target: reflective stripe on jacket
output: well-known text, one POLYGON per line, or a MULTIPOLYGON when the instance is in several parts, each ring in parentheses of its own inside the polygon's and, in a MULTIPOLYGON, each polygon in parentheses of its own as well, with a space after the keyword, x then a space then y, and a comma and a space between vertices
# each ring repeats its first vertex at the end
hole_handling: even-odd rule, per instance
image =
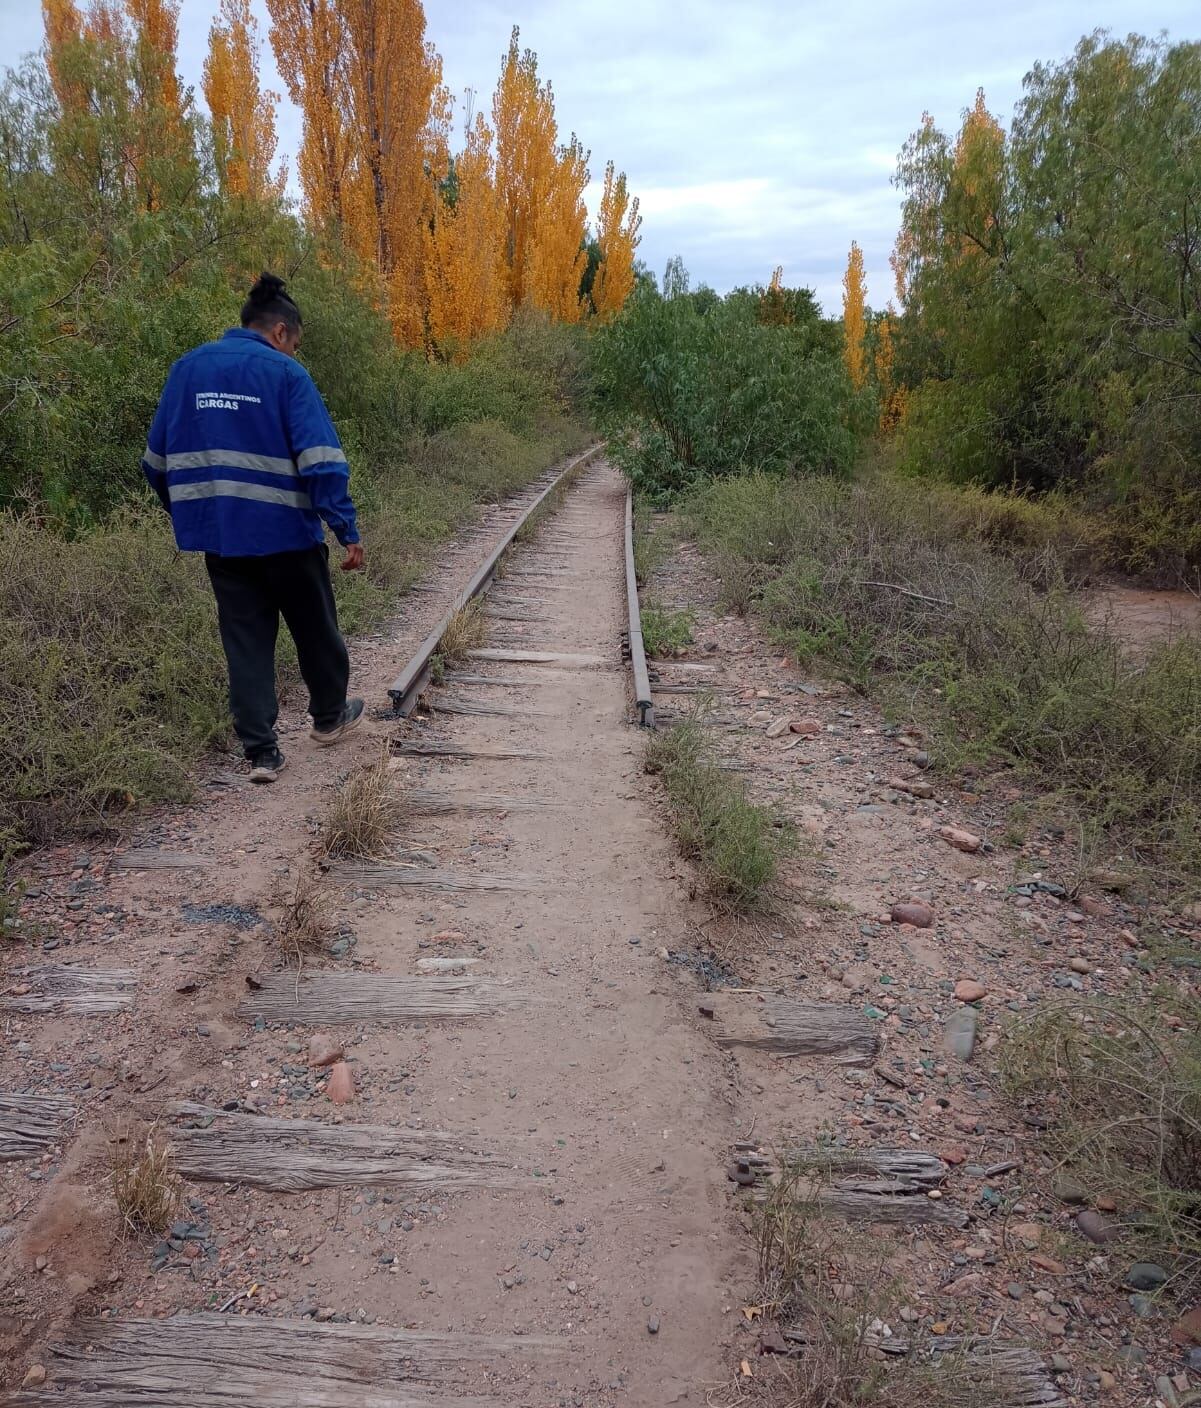
POLYGON ((222 556, 253 556, 303 549, 324 540, 323 519, 343 545, 359 541, 354 508, 348 492, 348 463, 322 399, 307 370, 250 329, 236 328, 184 355, 171 369, 150 430, 142 464, 146 477, 172 518, 177 544, 182 550, 210 552, 222 556))

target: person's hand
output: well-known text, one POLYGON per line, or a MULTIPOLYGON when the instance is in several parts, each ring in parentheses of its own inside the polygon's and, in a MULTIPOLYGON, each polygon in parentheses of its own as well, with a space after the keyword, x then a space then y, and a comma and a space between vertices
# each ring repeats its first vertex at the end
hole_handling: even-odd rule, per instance
POLYGON ((363 566, 364 558, 362 543, 355 543, 346 546, 346 554, 341 564, 341 570, 346 571, 360 570, 363 566))

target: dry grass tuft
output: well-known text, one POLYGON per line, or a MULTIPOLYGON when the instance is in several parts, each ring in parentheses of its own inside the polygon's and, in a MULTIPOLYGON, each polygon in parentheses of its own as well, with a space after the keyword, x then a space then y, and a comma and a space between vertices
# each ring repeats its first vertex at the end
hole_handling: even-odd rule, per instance
POLYGON ((322 824, 321 840, 324 854, 332 858, 377 858, 386 848, 386 843, 407 810, 406 798, 398 783, 390 758, 386 751, 376 761, 359 767, 347 776, 337 794, 322 824))
POLYGON ((126 1232, 162 1234, 174 1219, 182 1198, 182 1182, 175 1170, 174 1156, 169 1145, 155 1125, 143 1135, 127 1130, 115 1137, 111 1154, 110 1177, 116 1204, 126 1232))
POLYGON ((322 886, 320 874, 316 869, 305 866, 298 875, 291 895, 282 900, 282 913, 275 929, 280 947, 286 957, 299 966, 303 961, 305 954, 319 950, 333 937, 334 925, 331 912, 332 900, 330 894, 322 886))
POLYGON ((462 664, 471 650, 481 647, 486 640, 486 625, 480 600, 473 598, 455 611, 448 623, 442 637, 436 654, 443 668, 453 668, 462 664))
POLYGON ((1173 1288, 1186 1299, 1201 1288, 1201 1038, 1189 1000, 1164 989, 1142 1004, 1097 997, 1070 1005, 1053 1006, 1012 1027, 1000 1054, 1006 1091, 1037 1113, 1047 1147, 1062 1167, 1067 1165, 1092 1196, 1113 1197, 1127 1234, 1140 1244, 1147 1259, 1161 1263, 1173 1276, 1173 1288))

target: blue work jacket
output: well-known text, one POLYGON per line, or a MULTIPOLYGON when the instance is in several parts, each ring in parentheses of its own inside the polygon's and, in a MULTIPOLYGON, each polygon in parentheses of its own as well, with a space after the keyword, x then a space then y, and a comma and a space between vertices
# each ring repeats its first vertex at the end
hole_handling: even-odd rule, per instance
POLYGON ((142 465, 148 481, 171 516, 178 548, 230 557, 254 556, 305 549, 324 540, 323 519, 343 546, 360 541, 348 488, 349 469, 327 409, 308 371, 252 329, 236 328, 182 356, 172 367, 150 429, 142 465))

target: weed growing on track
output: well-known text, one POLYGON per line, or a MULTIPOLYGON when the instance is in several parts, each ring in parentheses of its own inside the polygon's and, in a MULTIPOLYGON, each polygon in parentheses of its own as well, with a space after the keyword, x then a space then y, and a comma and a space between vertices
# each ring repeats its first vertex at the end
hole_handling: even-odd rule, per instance
POLYGON ((1039 519, 1010 504, 990 513, 969 495, 972 529, 898 482, 879 475, 848 486, 828 481, 792 481, 752 476, 706 486, 684 508, 703 546, 714 554, 728 604, 761 614, 774 640, 805 661, 820 657, 865 693, 880 695, 889 711, 927 727, 943 764, 995 762, 1023 767, 1049 787, 1066 816, 1079 818, 1082 854, 1122 850, 1188 886, 1201 885, 1201 645, 1182 640, 1131 659, 1115 637, 1087 626, 1070 594, 1072 566, 1039 519))
POLYGON ((907 1299, 905 1284, 889 1266, 891 1243, 850 1229, 819 1214, 813 1199, 818 1175, 805 1163, 786 1163, 755 1212, 761 1307, 765 1321, 802 1338, 803 1353, 775 1364, 776 1377, 764 1394, 768 1403, 785 1403, 792 1408, 990 1408, 1025 1400, 1012 1376, 982 1356, 969 1355, 964 1346, 945 1346, 936 1354, 920 1324, 906 1325, 899 1314, 907 1299), (885 1354, 879 1350, 885 1328, 910 1340, 907 1354, 885 1354))
POLYGON ((692 642, 695 614, 688 610, 673 611, 654 602, 648 602, 641 606, 640 613, 644 648, 647 655, 654 657, 670 655, 692 642))
POLYGON ((176 1171, 171 1148, 153 1125, 143 1136, 127 1129, 114 1138, 110 1158, 110 1179, 117 1208, 127 1233, 162 1233, 169 1227, 175 1216, 182 1198, 182 1183, 176 1171))
POLYGON ((331 896, 322 884, 320 873, 314 868, 304 866, 299 873, 291 893, 281 900, 282 913, 276 927, 276 935, 281 952, 287 960, 300 968, 307 954, 320 951, 334 934, 331 896))
POLYGON ((324 854, 332 858, 366 858, 380 855, 406 812, 405 796, 398 786, 392 762, 386 751, 381 757, 352 771, 342 783, 322 823, 321 842, 324 854))
POLYGON ((455 611, 448 622, 435 653, 443 669, 460 667, 466 660, 470 652, 483 646, 487 636, 487 627, 483 612, 481 600, 477 597, 469 601, 455 611))
POLYGON ((698 864, 714 897, 734 910, 747 910, 759 904, 776 875, 781 856, 792 844, 793 834, 765 810, 751 803, 740 783, 719 767, 698 714, 651 738, 646 755, 646 770, 660 777, 672 807, 675 833, 683 854, 698 864))
POLYGON ((1195 1029, 1195 1016, 1178 994, 1162 990, 1152 999, 1136 1004, 1094 997, 1073 1006, 1055 1006, 1011 1027, 1001 1050, 1002 1076, 1008 1093, 1038 1114, 1047 1146, 1060 1165, 1069 1165, 1091 1195, 1113 1197, 1127 1234, 1143 1247, 1143 1255, 1168 1269, 1182 1298, 1189 1299, 1201 1286, 1201 1037, 1195 1029), (1176 1013, 1182 1025, 1175 1030, 1164 1022, 1176 1013))

